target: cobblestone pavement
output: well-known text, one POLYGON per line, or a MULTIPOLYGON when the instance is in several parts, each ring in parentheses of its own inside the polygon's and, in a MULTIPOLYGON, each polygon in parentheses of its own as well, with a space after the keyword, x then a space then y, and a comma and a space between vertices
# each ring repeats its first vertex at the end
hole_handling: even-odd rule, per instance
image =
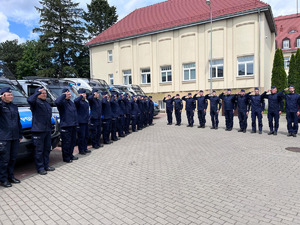
MULTIPOLYGON (((300 224, 300 153, 286 151, 285 147, 300 147, 299 137, 295 138, 286 136, 286 120, 281 117, 279 136, 268 136, 266 119, 264 115, 264 131, 263 135, 237 132, 238 123, 235 117, 235 129, 230 132, 224 132, 224 117, 219 118, 221 122, 219 130, 191 128, 185 127, 167 126, 165 117, 155 121, 156 125, 133 134, 109 146, 95 150, 90 155, 80 156, 79 160, 69 164, 57 163, 55 171, 45 176, 34 175, 22 180, 22 183, 7 189, 0 188, 0 218, 1 224, 101 224, 219 224, 300 224)), ((183 123, 186 124, 186 119, 183 113, 183 123)))

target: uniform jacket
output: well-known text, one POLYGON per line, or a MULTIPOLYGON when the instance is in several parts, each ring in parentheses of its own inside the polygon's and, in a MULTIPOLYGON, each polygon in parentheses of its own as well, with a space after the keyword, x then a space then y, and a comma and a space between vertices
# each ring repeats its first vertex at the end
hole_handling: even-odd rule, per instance
POLYGON ((194 100, 197 101, 197 109, 198 111, 206 109, 204 110, 206 110, 208 105, 207 99, 205 99, 205 96, 199 97, 198 98, 196 93, 193 97, 194 100))
POLYGON ((124 101, 126 110, 126 114, 129 114, 127 115, 131 114, 131 101, 130 103, 129 99, 125 98, 124 101))
POLYGON ((112 96, 110 102, 111 104, 112 118, 118 118, 120 115, 120 109, 119 104, 116 98, 116 96, 112 96))
POLYGON ((268 112, 276 112, 283 111, 283 102, 282 98, 283 96, 283 92, 278 93, 274 94, 271 94, 267 95, 265 91, 262 95, 262 98, 267 99, 268 99, 268 112))
POLYGON ((138 105, 137 101, 134 101, 132 98, 131 103, 131 114, 134 116, 136 116, 141 113, 139 108, 138 105))
POLYGON ((174 102, 175 110, 178 111, 179 109, 179 111, 183 109, 183 104, 182 99, 178 98, 180 99, 176 99, 175 97, 174 102))
POLYGON ((58 97, 55 101, 55 103, 58 109, 60 117, 60 127, 68 127, 77 126, 78 124, 77 110, 74 103, 70 100, 66 100, 66 94, 62 94, 62 95, 58 97))
MULTIPOLYGON (((237 101, 238 111, 241 112, 249 112, 250 108, 249 99, 249 94, 245 94, 247 95, 241 96, 241 95, 237 97, 237 101)), ((235 109, 236 111, 236 108, 235 109)))
POLYGON ((91 111, 90 114, 90 119, 100 120, 102 115, 102 103, 100 99, 94 97, 94 95, 90 95, 88 98, 89 103, 91 111))
POLYGON ((126 114, 126 108, 125 103, 123 97, 119 97, 118 100, 120 115, 122 115, 126 114))
POLYGON ((300 111, 300 97, 299 97, 300 95, 295 93, 294 94, 290 93, 288 94, 283 94, 283 98, 285 98, 286 102, 286 111, 289 112, 296 112, 300 111))
POLYGON ((185 96, 181 99, 187 102, 186 103, 185 110, 188 111, 194 111, 196 107, 196 103, 194 99, 192 98, 186 98, 185 96))
POLYGON ((79 124, 88 123, 89 119, 89 103, 87 101, 83 100, 83 96, 78 96, 74 101, 77 111, 78 118, 78 122, 79 124))
POLYGON ((148 100, 147 102, 148 108, 149 113, 152 113, 153 115, 154 111, 154 102, 152 100, 148 100))
POLYGON ((166 100, 166 99, 164 96, 163 102, 167 103, 166 104, 166 109, 171 110, 173 110, 173 105, 174 97, 173 97, 170 99, 166 100))
POLYGON ((249 96, 250 104, 250 108, 252 112, 259 112, 259 113, 263 112, 265 108, 265 104, 264 100, 261 95, 251 95, 249 96))
POLYGON ((208 94, 204 96, 206 97, 205 98, 210 100, 210 111, 213 112, 211 111, 215 112, 221 109, 222 105, 221 106, 220 98, 217 96, 209 96, 209 94, 208 94))
POLYGON ((104 119, 111 119, 112 117, 111 103, 110 102, 107 98, 108 97, 104 97, 102 100, 102 113, 104 117, 104 119))
POLYGON ((225 110, 234 110, 236 107, 237 101, 236 103, 237 97, 236 95, 224 95, 224 93, 221 93, 219 96, 220 100, 221 98, 224 103, 224 106, 225 110))

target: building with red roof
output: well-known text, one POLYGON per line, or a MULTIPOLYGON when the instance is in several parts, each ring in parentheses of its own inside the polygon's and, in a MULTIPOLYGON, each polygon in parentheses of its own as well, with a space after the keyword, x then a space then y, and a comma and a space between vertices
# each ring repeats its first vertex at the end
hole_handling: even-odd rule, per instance
MULTIPOLYGON (((202 89, 208 91, 210 87, 210 38, 211 34, 210 25, 210 9, 205 0, 170 0, 138 9, 134 11, 87 43, 90 49, 91 77, 104 79, 111 84, 139 84, 145 92, 151 94, 155 100, 159 100, 164 95, 168 93, 186 93, 202 89)), ((276 28, 270 5, 258 0, 211 0, 213 28, 212 36, 213 48, 212 75, 213 89, 220 91, 227 89, 250 89, 260 86, 262 90, 270 87, 270 79, 272 67, 270 60, 274 56, 276 28)))
POLYGON ((275 22, 277 30, 276 43, 276 48, 281 48, 283 51, 285 62, 285 67, 286 71, 288 71, 290 58, 293 53, 294 55, 299 47, 300 49, 300 14, 291 14, 293 15, 280 16, 275 18, 275 22))

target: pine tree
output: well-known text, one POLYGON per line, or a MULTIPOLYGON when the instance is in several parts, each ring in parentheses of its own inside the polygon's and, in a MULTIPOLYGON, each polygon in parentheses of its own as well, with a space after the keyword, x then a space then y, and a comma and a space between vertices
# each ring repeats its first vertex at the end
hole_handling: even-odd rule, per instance
POLYGON ((284 67, 284 59, 283 54, 281 49, 277 49, 275 53, 273 65, 272 76, 271 80, 272 86, 276 86, 279 91, 280 91, 287 87, 287 76, 284 67))
POLYGON ((87 7, 88 11, 83 13, 83 17, 86 22, 85 25, 89 34, 90 39, 96 36, 104 31, 114 24, 118 20, 118 16, 116 13, 116 7, 114 6, 110 6, 107 0, 92 0, 90 4, 87 4, 87 7))
POLYGON ((297 74, 298 74, 296 66, 296 59, 294 54, 293 53, 290 60, 289 69, 288 84, 289 85, 294 85, 296 84, 297 74))
POLYGON ((295 59, 296 63, 295 61, 296 66, 295 64, 296 76, 294 85, 295 87, 295 91, 298 93, 300 93, 300 49, 298 49, 295 57, 295 59))
POLYGON ((72 65, 82 50, 84 40, 85 42, 84 34, 85 30, 81 22, 81 18, 83 11, 82 9, 78 8, 79 3, 73 3, 72 0, 41 0, 40 3, 42 6, 41 8, 35 7, 40 14, 40 27, 32 31, 40 33, 40 39, 42 43, 46 43, 48 47, 48 53, 43 52, 44 56, 48 54, 51 56, 52 67, 55 72, 51 76, 58 77, 78 76, 78 72, 72 65))

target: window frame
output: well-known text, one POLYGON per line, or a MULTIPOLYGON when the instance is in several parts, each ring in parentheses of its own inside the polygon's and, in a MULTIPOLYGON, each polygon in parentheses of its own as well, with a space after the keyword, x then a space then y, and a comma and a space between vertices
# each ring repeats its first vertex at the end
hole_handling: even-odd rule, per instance
POLYGON ((289 69, 290 63, 290 57, 284 57, 284 67, 285 69, 289 69), (288 60, 285 59, 288 58, 288 60))
POLYGON ((186 63, 182 65, 183 73, 183 81, 196 81, 196 64, 195 62, 193 63, 186 63), (194 70, 195 72, 195 78, 193 79, 191 79, 191 71, 194 70), (185 78, 185 71, 188 71, 189 73, 189 78, 188 80, 186 79, 185 78), (184 67, 189 65, 193 65, 195 66, 186 68, 184 67))
POLYGON ((300 48, 300 35, 296 40, 296 48, 300 48))
POLYGON ((149 68, 143 68, 139 71, 141 71, 141 84, 151 84, 151 69, 149 68), (146 76, 146 82, 143 82, 143 76, 146 76), (150 70, 148 71, 145 70, 150 70), (149 81, 148 79, 149 77, 149 81))
POLYGON ((285 38, 284 40, 283 38, 282 45, 282 49, 290 49, 291 47, 290 39, 289 38, 285 38), (285 43, 288 42, 288 47, 285 47, 285 43))
POLYGON ((123 84, 126 85, 132 84, 132 70, 130 69, 128 70, 124 70, 122 71, 123 77, 123 84), (128 83, 125 82, 125 78, 128 79, 128 83), (127 72, 130 71, 130 73, 124 73, 127 72))
POLYGON ((112 74, 108 74, 109 79, 109 83, 110 85, 114 85, 114 75, 112 74), (112 81, 112 82, 111 83, 111 81, 112 81))
POLYGON ((237 57, 237 77, 253 77, 255 73, 254 74, 255 67, 254 60, 255 62, 254 55, 249 55, 247 56, 243 56, 237 57), (245 75, 240 75, 239 72, 239 65, 241 65, 241 64, 245 65, 245 75), (247 67, 248 69, 247 65, 249 64, 252 63, 253 67, 253 74, 250 74, 248 75, 247 67), (239 58, 245 58, 248 57, 253 57, 253 60, 252 61, 248 60, 248 61, 239 62, 239 58))
POLYGON ((108 63, 112 63, 113 61, 113 51, 112 50, 108 50, 107 53, 107 55, 108 59, 107 57, 108 63), (111 58, 111 59, 110 60, 110 58, 111 58))
POLYGON ((160 68, 161 80, 160 78, 161 82, 162 83, 171 83, 172 81, 172 66, 170 65, 166 66, 161 66, 160 68), (163 81, 163 73, 165 74, 166 80, 167 81, 163 81), (169 77, 168 73, 171 73, 171 80, 168 79, 169 77))
MULTIPOLYGON (((213 73, 212 71, 212 79, 224 79, 224 59, 213 59, 212 62, 212 66, 213 70, 215 67, 215 72, 216 76, 214 78, 213 73), (222 67, 223 69, 222 77, 219 77, 218 71, 219 67, 222 67), (222 65, 221 63, 217 64, 214 64, 214 60, 215 62, 220 61, 222 61, 222 65)), ((210 78, 210 74, 211 68, 210 59, 209 61, 209 80, 210 78)))

